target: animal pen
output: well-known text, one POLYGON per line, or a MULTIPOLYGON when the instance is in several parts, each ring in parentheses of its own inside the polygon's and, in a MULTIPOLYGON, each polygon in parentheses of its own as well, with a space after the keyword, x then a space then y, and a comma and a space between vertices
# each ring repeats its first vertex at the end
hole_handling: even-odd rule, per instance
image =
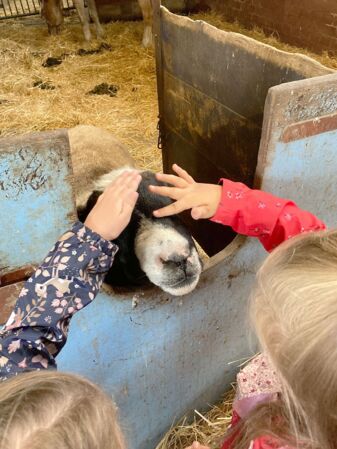
MULTIPOLYGON (((222 177, 244 182, 283 197, 292 198, 302 207, 323 218, 329 227, 336 219, 335 185, 337 181, 335 162, 337 130, 337 74, 304 55, 286 53, 239 34, 222 31, 203 22, 172 14, 156 1, 155 24, 160 140, 165 172, 174 161, 183 166, 197 179, 204 182, 216 182, 222 177)), ((112 394, 118 404, 130 447, 137 449, 154 448, 173 421, 194 409, 204 410, 218 399, 234 379, 239 363, 253 353, 255 348, 249 344, 245 310, 257 267, 265 254, 256 241, 235 235, 227 229, 210 222, 190 222, 186 214, 185 219, 196 239, 209 256, 197 289, 191 295, 176 299, 154 288, 118 292, 105 288, 93 303, 74 318, 71 326, 69 342, 58 358, 59 369, 79 373, 91 379, 112 394)), ((3 234, 9 236, 0 246, 1 274, 0 302, 1 322, 5 320, 27 274, 42 258, 58 237, 76 217, 72 188, 73 181, 67 130, 58 130, 0 139, 0 197, 3 207, 1 222, 3 234)))
MULTIPOLYGON (((22 17, 36 15, 40 13, 40 0, 0 0, 0 19, 6 19, 22 17)), ((64 9, 70 9, 74 7, 72 1, 73 0, 63 0, 63 5, 64 9)))

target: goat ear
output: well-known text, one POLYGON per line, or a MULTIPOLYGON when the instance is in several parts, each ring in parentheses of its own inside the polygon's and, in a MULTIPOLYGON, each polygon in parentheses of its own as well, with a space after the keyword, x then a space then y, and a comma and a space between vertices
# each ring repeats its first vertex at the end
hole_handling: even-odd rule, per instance
POLYGON ((93 191, 89 197, 85 205, 77 208, 77 213, 79 221, 83 223, 95 205, 98 199, 98 197, 103 193, 100 191, 93 191))

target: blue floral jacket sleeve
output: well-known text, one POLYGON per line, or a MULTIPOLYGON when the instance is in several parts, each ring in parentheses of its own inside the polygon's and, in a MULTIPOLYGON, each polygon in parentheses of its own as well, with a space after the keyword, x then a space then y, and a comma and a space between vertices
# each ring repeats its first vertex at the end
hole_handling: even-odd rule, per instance
POLYGON ((74 226, 59 239, 35 273, 25 284, 20 294, 10 318, 0 333, 0 380, 5 380, 9 377, 27 371, 56 368, 55 358, 65 344, 70 320, 75 313, 90 303, 97 295, 106 273, 112 265, 114 255, 118 250, 117 246, 105 240, 78 221, 74 226))

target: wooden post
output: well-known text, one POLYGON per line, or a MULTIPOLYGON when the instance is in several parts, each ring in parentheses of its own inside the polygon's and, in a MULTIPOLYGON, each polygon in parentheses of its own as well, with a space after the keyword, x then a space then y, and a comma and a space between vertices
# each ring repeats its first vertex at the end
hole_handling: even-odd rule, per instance
MULTIPOLYGON (((161 9, 161 0, 151 0, 153 9, 153 29, 155 45, 156 68, 157 84, 158 106, 159 110, 158 123, 158 129, 159 133, 158 140, 158 148, 162 149, 164 134, 165 136, 165 127, 163 118, 164 116, 164 106, 163 101, 164 97, 163 93, 164 87, 163 68, 162 53, 162 42, 161 9)), ((165 156, 164 151, 162 153, 163 159, 165 156)), ((162 165, 165 166, 164 160, 162 165)))

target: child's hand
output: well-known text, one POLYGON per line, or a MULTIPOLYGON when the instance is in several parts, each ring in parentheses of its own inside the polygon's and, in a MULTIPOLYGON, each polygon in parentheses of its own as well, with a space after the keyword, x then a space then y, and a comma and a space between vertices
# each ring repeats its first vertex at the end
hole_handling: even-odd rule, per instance
POLYGON ((171 184, 174 187, 154 186, 150 186, 150 191, 157 194, 168 197, 176 201, 168 206, 157 210, 153 214, 157 217, 162 217, 176 214, 191 208, 191 215, 194 220, 209 218, 214 215, 218 207, 221 197, 222 187, 219 185, 196 183, 188 173, 177 165, 175 163, 172 167, 178 176, 165 174, 156 174, 158 180, 171 184))
POLYGON ((209 447, 201 445, 199 442, 195 441, 194 441, 191 446, 190 446, 184 449, 210 449, 209 447))
POLYGON ((117 238, 125 228, 130 221, 131 215, 137 201, 138 197, 137 189, 141 180, 140 174, 136 171, 125 171, 109 185, 102 194, 86 219, 84 224, 107 240, 113 240, 117 238))

